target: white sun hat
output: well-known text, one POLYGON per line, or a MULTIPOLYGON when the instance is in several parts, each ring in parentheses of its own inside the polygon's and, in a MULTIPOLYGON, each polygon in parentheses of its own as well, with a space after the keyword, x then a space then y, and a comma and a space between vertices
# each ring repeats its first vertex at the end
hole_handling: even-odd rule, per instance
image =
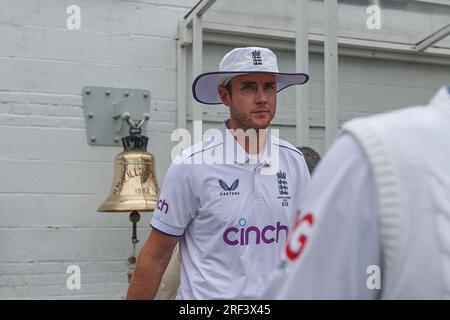
POLYGON ((218 88, 220 85, 224 85, 235 76, 243 74, 256 73, 264 72, 276 75, 277 81, 277 92, 292 85, 300 85, 306 83, 310 77, 306 74, 302 73, 280 73, 278 69, 277 58, 275 54, 270 50, 266 48, 254 47, 247 47, 243 48, 236 48, 226 54, 223 58, 220 63, 218 72, 211 72, 200 74, 194 81, 192 87, 193 95, 196 100, 202 103, 209 104, 221 104, 222 102, 219 95, 218 88))

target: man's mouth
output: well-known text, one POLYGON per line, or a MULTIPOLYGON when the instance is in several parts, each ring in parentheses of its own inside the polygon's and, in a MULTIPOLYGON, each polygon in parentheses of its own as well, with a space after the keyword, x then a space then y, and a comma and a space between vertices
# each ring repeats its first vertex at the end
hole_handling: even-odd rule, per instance
POLYGON ((253 111, 252 113, 259 114, 267 114, 265 113, 269 114, 271 113, 267 110, 255 110, 257 111, 253 111))

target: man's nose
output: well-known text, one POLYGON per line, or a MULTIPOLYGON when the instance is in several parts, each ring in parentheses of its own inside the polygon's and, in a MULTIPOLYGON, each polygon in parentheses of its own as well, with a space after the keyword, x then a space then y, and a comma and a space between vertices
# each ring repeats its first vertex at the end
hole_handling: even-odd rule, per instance
POLYGON ((266 103, 267 101, 267 97, 265 92, 264 91, 263 87, 259 87, 257 91, 257 101, 262 103, 266 103))

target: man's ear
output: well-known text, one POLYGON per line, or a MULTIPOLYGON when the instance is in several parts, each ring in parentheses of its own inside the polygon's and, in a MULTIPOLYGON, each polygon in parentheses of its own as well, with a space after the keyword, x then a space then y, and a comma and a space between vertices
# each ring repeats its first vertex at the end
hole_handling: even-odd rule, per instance
POLYGON ((229 106, 231 105, 231 98, 229 93, 227 89, 222 85, 218 87, 219 97, 220 95, 221 100, 224 105, 229 106))

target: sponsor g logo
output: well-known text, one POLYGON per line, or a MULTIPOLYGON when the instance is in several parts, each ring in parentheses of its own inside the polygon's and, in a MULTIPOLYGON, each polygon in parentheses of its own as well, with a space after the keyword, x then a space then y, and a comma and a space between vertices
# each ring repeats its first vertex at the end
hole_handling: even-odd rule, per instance
POLYGON ((299 210, 297 210, 298 217, 288 241, 285 250, 286 255, 289 260, 293 261, 298 259, 301 255, 305 247, 308 240, 308 234, 312 227, 314 222, 314 217, 312 213, 308 213, 302 216, 299 210))

